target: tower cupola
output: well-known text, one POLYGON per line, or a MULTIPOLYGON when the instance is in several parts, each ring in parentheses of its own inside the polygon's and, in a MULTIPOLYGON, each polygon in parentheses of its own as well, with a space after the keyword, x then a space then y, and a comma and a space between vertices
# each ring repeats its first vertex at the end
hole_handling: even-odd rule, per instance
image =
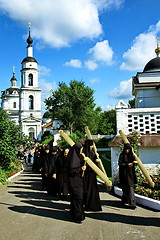
POLYGON ((149 61, 145 66, 143 72, 156 71, 160 71, 160 50, 159 41, 159 37, 156 37, 157 41, 157 49, 156 47, 155 52, 157 55, 158 56, 154 58, 149 61))
POLYGON ((13 72, 12 73, 13 75, 11 79, 10 78, 11 84, 11 88, 16 88, 17 86, 16 85, 17 79, 15 77, 15 67, 13 67, 13 72))

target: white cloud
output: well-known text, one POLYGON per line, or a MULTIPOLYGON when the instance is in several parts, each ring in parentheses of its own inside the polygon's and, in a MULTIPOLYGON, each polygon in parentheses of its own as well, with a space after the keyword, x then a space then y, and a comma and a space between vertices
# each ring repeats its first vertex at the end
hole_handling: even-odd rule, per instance
POLYGON ((94 84, 98 82, 99 82, 99 80, 95 78, 90 80, 90 84, 94 84))
MULTIPOLYGON (((88 54, 88 60, 84 61, 84 65, 87 69, 92 70, 98 69, 99 65, 111 65, 114 63, 113 60, 113 54, 114 54, 112 49, 109 45, 108 40, 103 40, 105 41, 97 42, 94 47, 89 49, 88 54)), ((80 60, 76 59, 72 59, 70 62, 66 62, 65 65, 67 66, 78 67, 82 67, 82 64, 80 60)))
POLYGON ((44 66, 40 66, 39 64, 38 68, 39 72, 39 77, 44 76, 49 76, 51 71, 52 70, 44 66))
POLYGON ((103 10, 105 8, 109 8, 107 9, 113 8, 117 8, 117 9, 121 7, 123 4, 125 0, 93 0, 98 8, 98 9, 102 10, 101 9, 103 10))
POLYGON ((89 60, 85 61, 84 63, 87 69, 92 70, 94 70, 98 68, 98 64, 96 62, 89 60))
POLYGON ((156 41, 156 36, 159 32, 160 34, 160 21, 155 25, 150 26, 147 32, 146 33, 142 33, 139 35, 134 39, 132 47, 126 52, 122 55, 125 60, 121 65, 120 68, 122 70, 143 70, 144 67, 148 61, 157 56, 155 55, 156 41))
POLYGON ((89 52, 89 57, 93 62, 97 62, 107 65, 112 65, 113 63, 113 54, 114 54, 112 49, 109 45, 108 40, 103 40, 105 41, 97 42, 96 45, 92 48, 90 48, 88 54, 89 52))
POLYGON ((88 38, 90 39, 98 37, 102 32, 102 27, 99 21, 99 15, 97 6, 93 2, 92 0, 58 0, 60 1, 46 0, 42 5, 42 2, 37 0, 27 0, 23 1, 19 0, 12 0, 8 1, 4 0, 0 0, 0 10, 6 13, 13 19, 24 25, 25 25, 30 21, 32 24, 32 37, 44 41, 42 42, 52 47, 61 47, 70 45, 70 43, 82 38, 88 38))
POLYGON ((34 39, 41 40, 41 46, 46 44, 52 47, 61 47, 68 46, 72 43, 80 39, 91 39, 99 37, 103 33, 101 24, 99 20, 99 15, 101 11, 114 6, 117 8, 123 3, 123 0, 60 0, 56 1, 50 0, 46 0, 42 3, 41 1, 37 0, 10 0, 8 1, 4 0, 0 0, 0 12, 7 14, 11 18, 17 21, 18 23, 26 26, 28 22, 32 22, 31 32, 32 30, 32 36, 34 39))
POLYGON ((39 80, 39 87, 41 88, 42 92, 42 100, 41 98, 42 111, 46 110, 45 109, 45 107, 44 100, 50 96, 50 92, 52 88, 53 91, 57 89, 57 85, 56 82, 47 82, 45 79, 41 78, 39 80))
POLYGON ((68 66, 76 68, 81 68, 82 66, 82 62, 78 59, 71 59, 70 61, 65 63, 65 64, 63 65, 68 66))
POLYGON ((103 112, 104 111, 108 111, 114 109, 115 109, 115 105, 107 105, 105 106, 101 106, 103 112))
POLYGON ((119 86, 111 91, 111 92, 108 93, 108 97, 109 96, 113 98, 122 99, 127 99, 132 97, 132 79, 128 79, 130 80, 122 81, 121 81, 119 86))

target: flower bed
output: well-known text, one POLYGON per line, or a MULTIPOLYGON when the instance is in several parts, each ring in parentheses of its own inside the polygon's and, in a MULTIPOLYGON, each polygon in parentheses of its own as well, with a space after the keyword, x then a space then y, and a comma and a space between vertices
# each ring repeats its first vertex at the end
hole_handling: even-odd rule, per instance
POLYGON ((155 200, 159 200, 160 202, 160 170, 158 167, 157 170, 157 175, 151 176, 153 181, 155 185, 154 188, 149 187, 148 183, 146 181, 142 175, 142 174, 139 169, 140 168, 136 168, 137 184, 135 186, 135 193, 136 193, 143 196, 155 199, 155 200))
POLYGON ((17 172, 18 174, 18 170, 14 170, 11 174, 8 174, 8 177, 10 177, 16 174, 17 172))

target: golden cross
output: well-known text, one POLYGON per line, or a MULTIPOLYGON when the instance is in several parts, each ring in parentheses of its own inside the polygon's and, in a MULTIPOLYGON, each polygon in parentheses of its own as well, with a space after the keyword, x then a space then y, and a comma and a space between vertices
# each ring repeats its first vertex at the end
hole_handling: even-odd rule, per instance
POLYGON ((29 31, 31 27, 31 22, 28 23, 29 31))
POLYGON ((15 68, 17 67, 13 66, 12 68, 13 70, 13 74, 15 74, 15 68))
POLYGON ((157 37, 156 35, 157 47, 159 46, 159 43, 160 37, 157 37))

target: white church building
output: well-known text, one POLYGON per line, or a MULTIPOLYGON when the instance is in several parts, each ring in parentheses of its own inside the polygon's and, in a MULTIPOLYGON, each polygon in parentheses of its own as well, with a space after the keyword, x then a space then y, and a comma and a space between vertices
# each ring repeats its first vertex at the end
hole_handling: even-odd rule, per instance
POLYGON ((32 45, 33 41, 30 35, 30 28, 29 31, 29 35, 27 39, 27 56, 22 60, 21 65, 22 63, 21 72, 21 84, 20 88, 16 85, 17 81, 13 70, 13 75, 11 79, 11 86, 2 92, 1 97, 1 108, 7 111, 9 116, 16 124, 21 126, 23 132, 27 135, 39 140, 41 139, 42 131, 42 126, 41 103, 41 90, 38 86, 38 64, 36 60, 33 56, 33 49, 32 45))
POLYGON ((117 134, 110 144, 111 150, 112 177, 115 184, 118 178, 118 159, 120 152, 120 146, 123 146, 123 142, 119 134, 119 130, 121 130, 127 135, 131 134, 135 130, 141 134, 141 144, 139 148, 139 156, 142 162, 149 171, 154 174, 157 165, 160 164, 160 48, 157 42, 157 47, 155 51, 157 56, 148 62, 144 68, 143 72, 137 72, 136 76, 132 77, 132 93, 135 97, 135 108, 130 108, 127 104, 120 100, 116 106, 117 134))

